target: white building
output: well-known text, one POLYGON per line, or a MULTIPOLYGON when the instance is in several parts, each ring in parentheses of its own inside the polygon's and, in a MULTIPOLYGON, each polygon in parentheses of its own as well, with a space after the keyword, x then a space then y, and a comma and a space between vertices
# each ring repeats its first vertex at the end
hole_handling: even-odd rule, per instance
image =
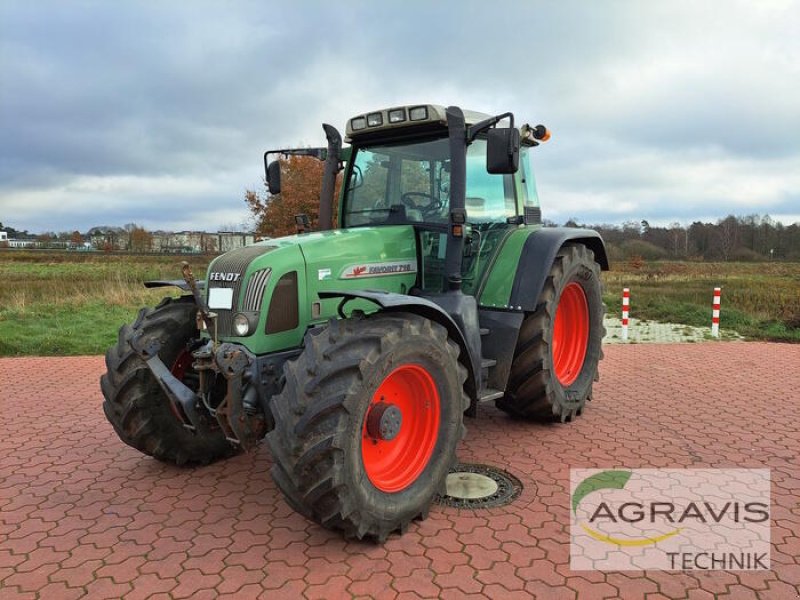
POLYGON ((0 246, 10 248, 20 248, 33 247, 37 244, 36 240, 21 240, 13 239, 8 237, 8 233, 4 231, 0 231, 0 246))

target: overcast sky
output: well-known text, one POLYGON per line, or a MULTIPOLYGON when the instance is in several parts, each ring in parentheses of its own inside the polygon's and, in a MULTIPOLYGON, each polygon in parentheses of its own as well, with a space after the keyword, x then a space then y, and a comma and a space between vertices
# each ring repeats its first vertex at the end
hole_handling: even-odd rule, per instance
POLYGON ((19 229, 60 231, 135 222, 150 229, 220 229, 247 222, 244 189, 261 187, 263 150, 288 145, 324 145, 321 121, 343 128, 348 116, 392 105, 429 102, 495 113, 512 110, 520 122, 543 123, 553 130, 553 140, 535 150, 536 175, 545 218, 560 222, 572 217, 592 223, 647 219, 652 223, 717 219, 728 214, 767 214, 788 224, 800 218, 800 0, 542 1, 357 2, 177 1, 59 2, 2 0, 0 4, 0 221, 19 229))

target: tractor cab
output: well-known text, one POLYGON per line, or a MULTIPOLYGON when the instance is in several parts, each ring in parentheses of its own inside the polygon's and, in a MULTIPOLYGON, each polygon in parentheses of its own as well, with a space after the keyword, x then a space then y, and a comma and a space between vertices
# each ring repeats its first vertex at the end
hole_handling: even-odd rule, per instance
MULTIPOLYGON (((345 227, 396 221, 415 223, 444 224, 448 222, 450 203, 451 150, 444 109, 435 105, 393 109, 356 117, 348 121, 347 138, 353 145, 343 194, 341 225, 345 227), (417 121, 406 121, 405 114, 417 114, 417 121)), ((522 167, 521 182, 511 164, 505 173, 492 173, 487 170, 487 131, 476 131, 466 147, 466 191, 465 204, 470 222, 476 225, 516 222, 526 208, 538 207, 534 181, 530 173, 528 149, 539 143, 531 138, 523 140, 519 162, 522 167)), ((490 115, 464 110, 465 126, 472 126, 492 120, 490 115)), ((520 152, 520 148, 512 147, 510 153, 520 152)))
MULTIPOLYGON (((266 154, 267 180, 271 191, 280 189, 279 161, 267 162, 267 155, 297 153, 325 159, 327 152, 336 151, 344 174, 339 202, 338 221, 340 228, 412 225, 418 238, 419 278, 418 289, 428 292, 443 292, 452 287, 445 273, 445 257, 448 245, 448 233, 456 233, 457 245, 461 246, 460 279, 463 292, 474 295, 495 253, 510 232, 522 225, 538 225, 542 219, 531 162, 530 150, 551 136, 543 126, 513 128, 513 115, 506 113, 497 117, 474 111, 463 110, 463 130, 454 144, 448 124, 448 109, 435 105, 412 105, 356 115, 347 122, 345 141, 352 145, 348 148, 308 149, 271 151, 266 154), (453 187, 453 153, 461 170, 453 187), (511 127, 498 128, 502 121, 510 121, 511 127)), ((321 213, 330 205, 323 198, 321 213)), ((326 215, 320 214, 320 221, 325 228, 326 215)))
MULTIPOLYGON (((451 209, 451 146, 447 131, 445 109, 434 106, 418 106, 392 109, 355 117, 348 122, 347 138, 353 145, 346 171, 340 205, 340 224, 344 227, 372 226, 403 223, 414 225, 419 237, 421 269, 420 288, 429 292, 444 291, 444 260, 451 209)), ((464 293, 472 294, 506 233, 522 224, 538 222, 539 207, 534 178, 530 165, 530 149, 538 142, 528 138, 519 150, 519 168, 516 172, 490 173, 487 169, 488 139, 485 131, 477 134, 465 150, 464 242, 461 276, 464 293)), ((491 119, 489 115, 464 110, 466 126, 472 126, 491 119)))

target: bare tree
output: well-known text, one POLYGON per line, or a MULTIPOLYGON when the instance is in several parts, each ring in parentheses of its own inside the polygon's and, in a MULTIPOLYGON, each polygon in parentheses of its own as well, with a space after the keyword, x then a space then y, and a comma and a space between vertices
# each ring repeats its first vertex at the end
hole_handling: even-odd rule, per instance
POLYGON ((738 245, 739 225, 737 219, 732 215, 730 215, 718 223, 718 228, 719 248, 723 260, 728 261, 732 254, 738 245))

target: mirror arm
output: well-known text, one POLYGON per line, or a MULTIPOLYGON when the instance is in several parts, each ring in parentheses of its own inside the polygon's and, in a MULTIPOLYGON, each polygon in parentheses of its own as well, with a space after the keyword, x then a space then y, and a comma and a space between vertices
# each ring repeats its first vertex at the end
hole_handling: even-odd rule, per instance
POLYGON ((326 160, 327 154, 327 148, 306 148, 294 149, 289 148, 283 149, 269 150, 264 153, 264 159, 265 173, 268 166, 269 156, 274 154, 283 155, 284 157, 293 156, 310 156, 322 161, 326 160))
POLYGON ((316 148, 291 148, 270 150, 264 153, 265 159, 266 160, 268 155, 273 154, 279 154, 285 157, 292 156, 310 156, 318 159, 324 161, 327 155, 327 149, 318 147, 316 148))
POLYGON ((467 144, 472 143, 478 134, 495 125, 500 121, 508 117, 510 121, 510 127, 514 128, 514 115, 510 112, 506 112, 477 123, 474 125, 468 128, 467 137, 467 144))
MULTIPOLYGON (((288 148, 282 149, 269 150, 264 153, 264 166, 268 187, 270 179, 269 169, 270 165, 269 159, 270 155, 277 155, 280 157, 287 158, 290 156, 306 156, 315 158, 321 161, 326 161, 329 152, 327 148, 288 148)), ((273 193, 271 189, 269 193, 273 193)), ((276 191, 275 193, 280 193, 276 191)))

